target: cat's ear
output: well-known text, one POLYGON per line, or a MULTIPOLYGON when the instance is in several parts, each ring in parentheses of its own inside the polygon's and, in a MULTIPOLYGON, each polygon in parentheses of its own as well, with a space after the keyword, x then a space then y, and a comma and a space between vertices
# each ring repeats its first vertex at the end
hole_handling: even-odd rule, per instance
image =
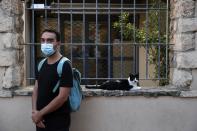
POLYGON ((133 76, 133 74, 131 73, 129 73, 129 77, 132 78, 133 76))
POLYGON ((135 77, 135 75, 131 73, 130 72, 129 78, 130 76, 130 80, 133 80, 135 77))
POLYGON ((134 77, 139 78, 139 74, 138 73, 134 75, 136 76, 134 77))

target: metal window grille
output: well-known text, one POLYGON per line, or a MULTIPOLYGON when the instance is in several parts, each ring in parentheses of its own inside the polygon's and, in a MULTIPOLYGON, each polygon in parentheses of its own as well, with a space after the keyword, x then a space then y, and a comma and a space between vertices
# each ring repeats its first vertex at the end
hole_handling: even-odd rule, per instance
POLYGON ((157 80, 168 79, 169 68, 168 57, 168 9, 169 5, 168 0, 121 0, 117 1, 111 0, 66 0, 32 0, 26 3, 26 11, 28 11, 30 39, 26 44, 30 54, 29 69, 29 79, 33 79, 35 76, 35 69, 37 64, 42 58, 39 41, 42 30, 46 28, 50 28, 55 29, 61 33, 61 52, 72 61, 73 66, 77 68, 82 72, 82 84, 99 84, 106 80, 121 79, 125 79, 130 75, 128 73, 139 74, 139 79, 144 80, 154 79, 157 80))

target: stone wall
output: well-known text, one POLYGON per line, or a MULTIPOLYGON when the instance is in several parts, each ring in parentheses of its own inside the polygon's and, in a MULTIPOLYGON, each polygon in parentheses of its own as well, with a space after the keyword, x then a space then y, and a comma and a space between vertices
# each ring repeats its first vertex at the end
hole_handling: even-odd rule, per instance
POLYGON ((192 82, 193 78, 192 72, 197 68, 197 57, 196 59, 197 53, 197 1, 195 0, 171 0, 170 3, 171 7, 170 16, 171 24, 170 28, 171 34, 171 43, 175 45, 173 47, 174 57, 174 68, 172 80, 173 85, 174 85, 180 88, 189 88, 192 82))
POLYGON ((22 85, 23 78, 24 56, 23 51, 23 47, 21 44, 25 43, 24 42, 22 34, 23 32, 23 21, 22 19, 23 9, 22 5, 21 0, 1 0, 0 3, 0 84, 0 89, 5 88, 10 88, 20 86, 22 85))

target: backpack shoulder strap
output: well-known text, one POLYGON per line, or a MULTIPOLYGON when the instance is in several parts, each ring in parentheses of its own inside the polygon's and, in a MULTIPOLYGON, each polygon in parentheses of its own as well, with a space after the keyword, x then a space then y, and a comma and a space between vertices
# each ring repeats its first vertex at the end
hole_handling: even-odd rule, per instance
POLYGON ((41 60, 38 65, 38 72, 39 72, 43 64, 46 60, 48 58, 45 58, 41 60))
MULTIPOLYGON (((68 61, 69 63, 70 61, 68 58, 64 57, 62 58, 61 59, 58 64, 57 67, 57 71, 59 78, 61 77, 62 73, 63 66, 64 62, 68 61)), ((53 87, 53 92, 56 92, 57 88, 58 89, 60 82, 60 80, 58 80, 58 81, 54 88, 53 87)))
POLYGON ((60 78, 62 74, 63 65, 65 61, 68 61, 70 64, 70 60, 68 58, 64 57, 63 57, 58 64, 57 69, 57 71, 60 78))

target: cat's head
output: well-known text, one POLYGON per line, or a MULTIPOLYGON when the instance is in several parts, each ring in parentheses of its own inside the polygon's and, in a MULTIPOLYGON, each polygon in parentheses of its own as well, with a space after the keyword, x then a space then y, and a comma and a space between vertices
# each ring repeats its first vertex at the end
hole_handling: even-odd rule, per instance
POLYGON ((128 80, 130 86, 131 85, 136 85, 136 87, 139 83, 139 74, 131 74, 130 72, 128 80))

